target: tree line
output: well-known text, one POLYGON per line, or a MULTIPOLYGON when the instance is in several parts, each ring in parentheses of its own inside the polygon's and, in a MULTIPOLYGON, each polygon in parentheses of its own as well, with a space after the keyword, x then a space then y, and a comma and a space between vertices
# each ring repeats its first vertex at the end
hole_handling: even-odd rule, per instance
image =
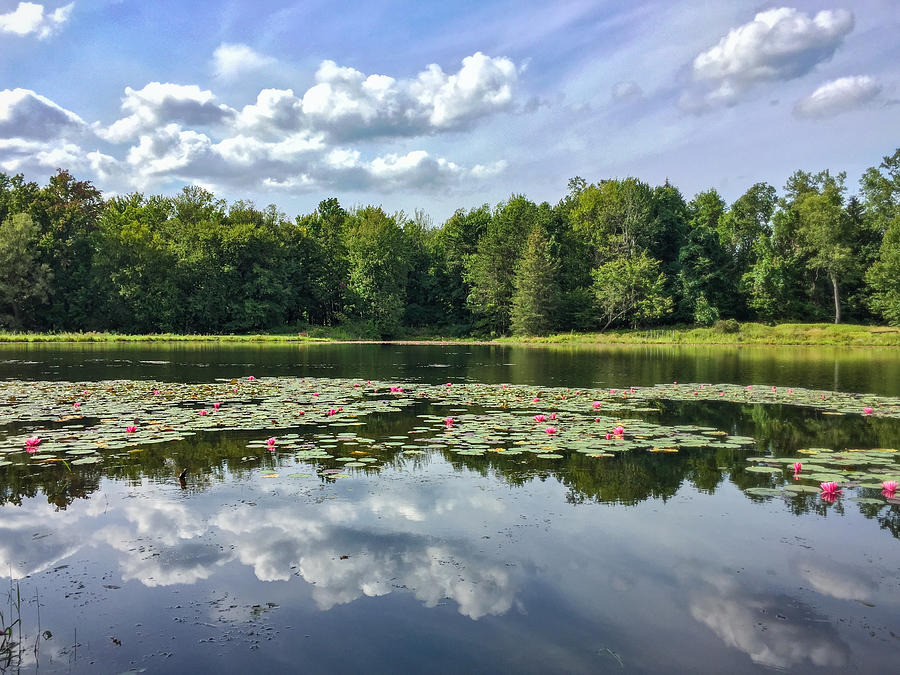
POLYGON ((515 195, 498 204, 458 210, 438 227, 422 212, 389 214, 375 205, 346 210, 335 197, 323 200, 313 212, 290 219, 273 205, 260 209, 247 200, 229 204, 201 187, 189 186, 173 197, 136 193, 104 199, 99 189, 61 169, 43 186, 0 172, 0 327, 16 330, 53 331, 97 330, 136 333, 240 333, 350 324, 361 334, 388 337, 410 332, 468 335, 538 334, 666 324, 733 325, 733 321, 822 321, 900 324, 900 148, 863 174, 856 194, 848 195, 845 173, 795 171, 779 194, 771 184, 756 183, 730 205, 712 188, 688 200, 670 183, 653 187, 633 177, 588 183, 578 176, 569 181, 567 194, 555 205, 515 195))

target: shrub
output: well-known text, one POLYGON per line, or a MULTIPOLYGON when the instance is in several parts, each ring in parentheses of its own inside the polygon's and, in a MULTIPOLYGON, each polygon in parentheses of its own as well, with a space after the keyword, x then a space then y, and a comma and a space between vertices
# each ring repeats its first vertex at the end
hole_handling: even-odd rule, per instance
POLYGON ((713 327, 716 332, 726 334, 738 333, 740 330, 740 324, 734 318, 716 321, 713 327))

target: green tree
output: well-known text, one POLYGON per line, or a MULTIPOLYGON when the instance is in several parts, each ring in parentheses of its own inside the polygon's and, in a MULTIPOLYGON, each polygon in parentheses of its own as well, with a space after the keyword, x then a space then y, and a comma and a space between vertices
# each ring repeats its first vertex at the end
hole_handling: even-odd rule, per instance
POLYGON ((577 203, 571 214, 575 231, 593 247, 595 265, 615 259, 632 258, 649 248, 654 240, 654 235, 657 222, 653 217, 653 195, 648 185, 634 178, 627 178, 623 180, 609 180, 583 188, 577 195, 577 203))
POLYGON ((40 235, 39 230, 28 214, 18 212, 0 223, 0 305, 6 310, 0 314, 0 321, 9 327, 21 328, 30 317, 23 316, 25 307, 46 302, 50 288, 51 274, 48 264, 37 261, 36 246, 40 235))
POLYGON ((696 320, 700 298, 706 306, 701 314, 708 316, 722 312, 733 317, 735 289, 734 284, 729 282, 730 258, 721 243, 717 230, 718 223, 725 211, 725 202, 714 189, 697 194, 687 206, 688 230, 684 243, 678 251, 678 319, 683 320, 696 320))
POLYGON ((558 298, 555 262, 551 255, 546 235, 540 227, 535 227, 529 235, 522 255, 516 268, 511 313, 511 327, 514 334, 521 335, 540 335, 548 333, 553 328, 558 298))
POLYGON ((795 206, 799 219, 799 234, 801 243, 809 255, 808 264, 810 268, 824 272, 831 283, 834 306, 834 323, 841 323, 840 283, 857 268, 852 248, 855 232, 849 219, 845 217, 843 209, 844 174, 833 177, 826 171, 816 175, 813 189, 805 192, 796 199, 795 206))
POLYGON ((626 319, 634 328, 645 322, 661 318, 672 311, 672 298, 665 294, 665 276, 659 271, 660 263, 642 251, 638 256, 606 263, 592 271, 594 291, 603 325, 601 330, 605 330, 615 323, 626 319))
POLYGON ((872 290, 870 301, 871 309, 892 325, 900 325, 900 213, 890 223, 885 234, 877 259, 867 271, 865 277, 872 290))
POLYGON ((395 219, 386 215, 380 208, 366 207, 350 214, 346 228, 346 236, 349 265, 348 290, 353 304, 354 316, 369 323, 378 334, 384 337, 396 335, 400 327, 405 305, 409 266, 403 231, 395 219))
POLYGON ((59 170, 38 193, 28 211, 42 233, 39 245, 41 262, 49 265, 53 279, 49 297, 49 307, 41 313, 41 328, 83 330, 97 327, 101 318, 97 312, 95 277, 92 272, 93 255, 98 245, 97 224, 104 205, 101 193, 88 181, 78 181, 67 171, 59 170))
POLYGON ((478 319, 478 328, 492 334, 505 334, 509 332, 511 321, 511 310, 516 266, 526 237, 538 220, 538 208, 534 203, 521 196, 515 196, 498 206, 478 243, 476 252, 467 259, 465 278, 471 289, 467 302, 478 319))
POLYGON ((763 234, 753 244, 753 263, 741 278, 741 289, 748 297, 750 307, 758 317, 768 322, 800 315, 803 311, 802 304, 798 299, 798 285, 803 282, 799 275, 802 265, 790 252, 782 252, 777 249, 774 237, 763 234))

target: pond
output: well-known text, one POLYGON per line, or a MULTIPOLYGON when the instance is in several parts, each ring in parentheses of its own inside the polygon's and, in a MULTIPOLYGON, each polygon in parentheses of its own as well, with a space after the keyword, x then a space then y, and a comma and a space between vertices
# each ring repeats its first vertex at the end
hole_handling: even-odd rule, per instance
POLYGON ((580 347, 177 344, 1 345, 0 357, 0 631, 0 672, 419 672, 625 672, 892 671, 900 647, 900 494, 889 489, 900 473, 900 350, 769 347, 580 347))

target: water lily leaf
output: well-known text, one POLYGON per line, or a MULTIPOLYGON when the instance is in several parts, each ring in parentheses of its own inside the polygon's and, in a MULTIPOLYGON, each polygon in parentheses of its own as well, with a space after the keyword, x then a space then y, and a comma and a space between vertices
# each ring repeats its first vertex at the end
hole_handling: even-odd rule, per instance
POLYGON ((752 488, 748 488, 744 490, 746 493, 758 496, 779 496, 783 493, 781 490, 773 488, 754 487, 752 488))

